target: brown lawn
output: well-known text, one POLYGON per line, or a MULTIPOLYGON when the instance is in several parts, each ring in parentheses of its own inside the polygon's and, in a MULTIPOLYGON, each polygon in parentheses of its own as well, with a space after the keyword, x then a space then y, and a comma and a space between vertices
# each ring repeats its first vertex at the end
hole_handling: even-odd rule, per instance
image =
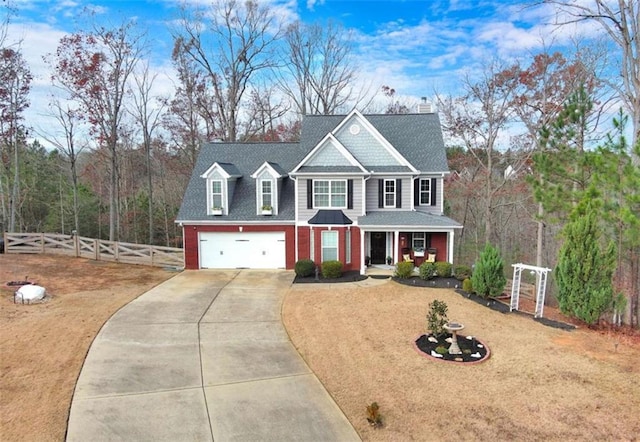
POLYGON ((141 266, 100 262, 61 256, 37 255, 0 255, 0 441, 64 441, 70 404, 75 383, 92 340, 106 320, 121 307, 174 274, 163 269, 141 266), (51 298, 42 304, 22 305, 13 303, 13 290, 5 287, 7 281, 22 280, 26 277, 46 288, 51 298))
POLYGON ((495 440, 639 440, 640 432, 640 343, 637 336, 624 336, 584 329, 567 332, 542 325, 521 314, 501 314, 466 299, 451 290, 409 287, 389 282, 374 287, 295 285, 286 295, 283 306, 283 320, 294 344, 365 441, 495 440), (471 366, 463 366, 431 360, 418 353, 412 345, 416 337, 425 332, 428 304, 434 299, 445 301, 449 308, 449 318, 466 324, 465 334, 477 336, 489 346, 493 355, 486 362, 471 366), (365 407, 373 401, 378 402, 385 426, 375 430, 366 423, 365 407))

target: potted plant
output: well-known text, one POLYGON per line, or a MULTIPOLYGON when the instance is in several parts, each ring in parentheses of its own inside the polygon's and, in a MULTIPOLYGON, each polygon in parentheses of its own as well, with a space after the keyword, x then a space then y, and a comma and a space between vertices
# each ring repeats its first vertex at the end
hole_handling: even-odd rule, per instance
POLYGON ((264 215, 272 215, 273 211, 273 209, 271 205, 263 205, 261 209, 261 214, 264 215))
POLYGON ((387 255, 386 260, 387 265, 391 265, 393 260, 394 259, 390 256, 388 256, 387 255))
POLYGON ((223 214, 223 208, 218 206, 213 206, 211 210, 212 215, 214 215, 218 216, 223 214))

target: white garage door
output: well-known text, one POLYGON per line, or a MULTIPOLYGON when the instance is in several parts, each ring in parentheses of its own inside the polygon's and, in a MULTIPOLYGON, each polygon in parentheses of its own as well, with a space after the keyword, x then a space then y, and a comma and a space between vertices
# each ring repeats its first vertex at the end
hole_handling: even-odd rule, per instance
POLYGON ((285 268, 286 263, 285 246, 285 232, 201 232, 199 236, 200 242, 200 268, 252 268, 256 269, 285 268))

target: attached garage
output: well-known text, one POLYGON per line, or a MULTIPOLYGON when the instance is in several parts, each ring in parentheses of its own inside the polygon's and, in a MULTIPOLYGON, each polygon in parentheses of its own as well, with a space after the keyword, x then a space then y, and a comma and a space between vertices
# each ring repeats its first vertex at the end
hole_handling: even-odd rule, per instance
POLYGON ((240 268, 265 269, 286 268, 286 253, 285 232, 272 232, 199 232, 199 246, 200 268, 240 268))

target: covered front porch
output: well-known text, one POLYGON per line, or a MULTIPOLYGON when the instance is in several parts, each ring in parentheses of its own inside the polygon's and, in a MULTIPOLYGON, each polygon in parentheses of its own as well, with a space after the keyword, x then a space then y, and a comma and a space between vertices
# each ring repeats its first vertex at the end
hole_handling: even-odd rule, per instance
POLYGON ((361 274, 386 273, 392 274, 396 263, 406 261, 413 261, 416 268, 426 261, 447 261, 453 264, 455 230, 463 227, 448 217, 410 211, 389 213, 375 212, 358 219, 360 231, 361 257, 361 274), (398 223, 393 226, 392 221, 398 223))

